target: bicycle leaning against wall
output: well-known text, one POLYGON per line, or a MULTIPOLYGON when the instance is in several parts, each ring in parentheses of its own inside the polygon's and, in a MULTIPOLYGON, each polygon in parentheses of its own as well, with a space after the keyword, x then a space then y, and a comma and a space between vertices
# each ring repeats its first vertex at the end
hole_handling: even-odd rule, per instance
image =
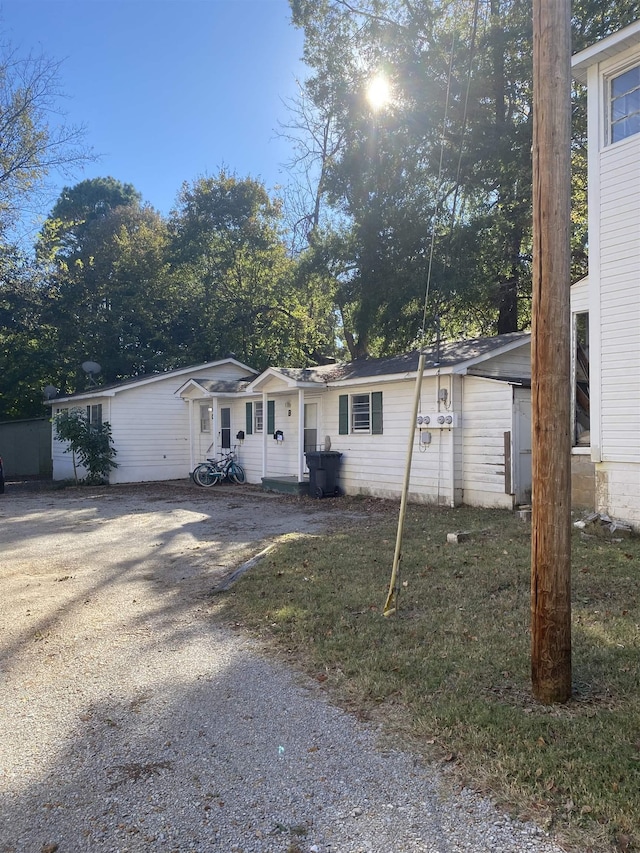
POLYGON ((219 484, 226 479, 235 484, 241 484, 245 482, 246 478, 245 472, 241 465, 236 461, 236 446, 234 448, 217 459, 210 458, 196 466, 192 474, 192 478, 197 485, 204 487, 208 487, 219 484))

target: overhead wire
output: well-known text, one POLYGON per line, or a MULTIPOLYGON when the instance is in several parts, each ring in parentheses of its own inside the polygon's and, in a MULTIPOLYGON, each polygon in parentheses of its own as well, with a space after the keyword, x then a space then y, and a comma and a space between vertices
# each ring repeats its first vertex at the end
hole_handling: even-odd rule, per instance
MULTIPOLYGON (((444 158, 446 135, 449 118, 449 109, 457 29, 453 28, 448 70, 445 104, 440 141, 440 153, 435 198, 423 308, 422 322, 419 334, 419 358, 416 376, 415 392, 410 425, 404 476, 392 569, 388 592, 382 614, 387 617, 397 613, 401 588, 400 577, 400 565, 402 557, 402 544, 410 477, 415 425, 418 412, 425 361, 424 342, 435 246, 436 230, 443 185, 444 158)), ((450 228, 452 234, 454 225, 462 158, 462 149, 468 114, 468 107, 473 56, 475 52, 475 48, 480 0, 475 0, 472 23, 471 52, 467 73, 467 89, 464 106, 458 163, 450 228)), ((438 491, 440 482, 440 476, 438 471, 438 491)))

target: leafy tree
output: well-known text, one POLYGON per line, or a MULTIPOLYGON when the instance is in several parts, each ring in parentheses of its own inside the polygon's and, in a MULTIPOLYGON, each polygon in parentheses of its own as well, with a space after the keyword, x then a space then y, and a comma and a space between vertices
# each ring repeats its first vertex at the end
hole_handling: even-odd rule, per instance
POLYGON ((296 266, 288 255, 282 225, 281 205, 270 198, 263 185, 252 179, 240 180, 222 171, 217 177, 202 177, 183 187, 171 220, 173 274, 187 296, 188 305, 174 325, 174 340, 197 361, 220 357, 230 351, 257 368, 276 362, 303 366, 317 348, 319 330, 325 331, 329 326, 317 306, 322 297, 310 293, 306 282, 296 275, 296 266))
POLYGON ((51 116, 60 115, 61 91, 59 77, 60 63, 40 54, 20 55, 6 42, 0 46, 0 234, 4 234, 27 208, 27 201, 44 188, 47 176, 54 169, 68 173, 95 158, 83 142, 84 128, 53 121, 51 116))
POLYGON ((39 258, 45 266, 51 293, 43 315, 47 323, 56 329, 58 342, 54 384, 66 390, 76 390, 85 379, 79 367, 87 359, 97 359, 102 367, 101 381, 108 382, 174 366, 179 362, 171 336, 172 317, 181 309, 178 288, 172 283, 167 261, 168 232, 165 220, 148 206, 141 205, 141 196, 132 186, 107 178, 83 182, 75 187, 65 189, 44 226, 39 241, 39 258))
POLYGON ((44 416, 46 412, 43 403, 43 389, 50 381, 50 369, 55 360, 56 338, 54 329, 42 322, 42 313, 48 297, 47 290, 41 283, 37 267, 15 247, 0 246, 0 420, 44 416))
MULTIPOLYGON (((531 251, 532 28, 530 3, 523 0, 490 0, 485 4, 444 2, 440 0, 350 0, 290 0, 294 23, 305 31, 305 60, 313 72, 304 87, 305 111, 294 112, 292 123, 301 135, 300 149, 321 162, 318 190, 328 210, 349 224, 350 272, 336 290, 352 355, 407 347, 420 327, 427 268, 432 270, 426 326, 438 324, 446 333, 503 332, 528 326, 530 310, 531 251), (396 96, 387 109, 373 117, 366 111, 362 95, 366 80, 383 69, 396 96), (332 137, 340 143, 325 159, 316 129, 331 120, 332 137), (309 103, 315 108, 316 123, 309 120, 309 103)), ((638 18, 638 0, 579 0, 573 5, 576 50, 638 18)), ((576 93, 575 197, 573 230, 574 272, 577 277, 585 270, 586 204, 584 165, 584 112, 579 89, 576 93)))
POLYGON ((90 237, 93 226, 110 215, 116 208, 123 207, 140 208, 142 201, 141 194, 130 184, 124 184, 111 177, 86 179, 71 187, 64 187, 47 220, 38 239, 38 252, 41 260, 66 260, 69 264, 83 254, 83 242, 90 237))
POLYGON ((101 484, 108 481, 110 471, 118 466, 113 457, 118 453, 113 445, 110 424, 106 421, 99 424, 91 424, 85 411, 80 408, 74 408, 58 413, 53 420, 57 438, 68 444, 64 452, 72 452, 74 476, 76 482, 78 482, 77 462, 87 470, 86 483, 101 484))
POLYGON ((526 93, 510 84, 522 59, 520 43, 531 21, 522 4, 491 3, 490 19, 480 41, 477 24, 468 13, 454 15, 450 4, 434 3, 365 2, 356 7, 338 2, 311 3, 301 0, 292 3, 295 21, 305 29, 305 57, 316 73, 307 88, 322 111, 325 98, 341 103, 337 113, 344 145, 330 166, 325 182, 327 201, 352 221, 355 273, 350 283, 356 300, 352 313, 357 356, 372 350, 372 333, 385 351, 405 345, 419 332, 428 270, 432 273, 429 322, 448 314, 453 325, 459 305, 468 305, 465 289, 477 297, 479 291, 466 280, 468 271, 453 243, 453 235, 467 247, 476 245, 480 226, 498 253, 493 269, 484 261, 485 301, 493 305, 496 330, 507 331, 518 325, 516 293, 527 261, 521 257, 528 238, 527 206, 517 193, 528 183, 521 150, 530 151, 529 109, 519 107, 526 93), (373 115, 362 97, 368 79, 383 68, 397 96, 384 113, 373 115), (487 70, 475 75, 482 98, 468 92, 469 54, 482 58, 487 70), (461 140, 476 126, 476 150, 462 157, 461 140), (468 104, 478 105, 474 115, 468 104))

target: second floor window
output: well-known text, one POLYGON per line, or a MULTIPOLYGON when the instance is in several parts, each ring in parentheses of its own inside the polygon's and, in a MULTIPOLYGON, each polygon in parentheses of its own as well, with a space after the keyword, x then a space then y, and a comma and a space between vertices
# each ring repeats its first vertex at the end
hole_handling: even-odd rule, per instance
POLYGON ((610 100, 611 104, 610 125, 610 141, 613 143, 640 132, 640 65, 639 65, 610 80, 610 100))

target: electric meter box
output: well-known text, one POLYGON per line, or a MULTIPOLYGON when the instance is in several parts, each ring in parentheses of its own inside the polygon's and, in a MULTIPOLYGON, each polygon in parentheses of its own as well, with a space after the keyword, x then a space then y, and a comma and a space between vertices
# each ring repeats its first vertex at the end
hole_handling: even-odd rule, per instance
POLYGON ((435 413, 419 414, 416 421, 416 429, 426 429, 430 430, 437 429, 451 429, 460 426, 460 417, 458 413, 444 411, 435 413))

